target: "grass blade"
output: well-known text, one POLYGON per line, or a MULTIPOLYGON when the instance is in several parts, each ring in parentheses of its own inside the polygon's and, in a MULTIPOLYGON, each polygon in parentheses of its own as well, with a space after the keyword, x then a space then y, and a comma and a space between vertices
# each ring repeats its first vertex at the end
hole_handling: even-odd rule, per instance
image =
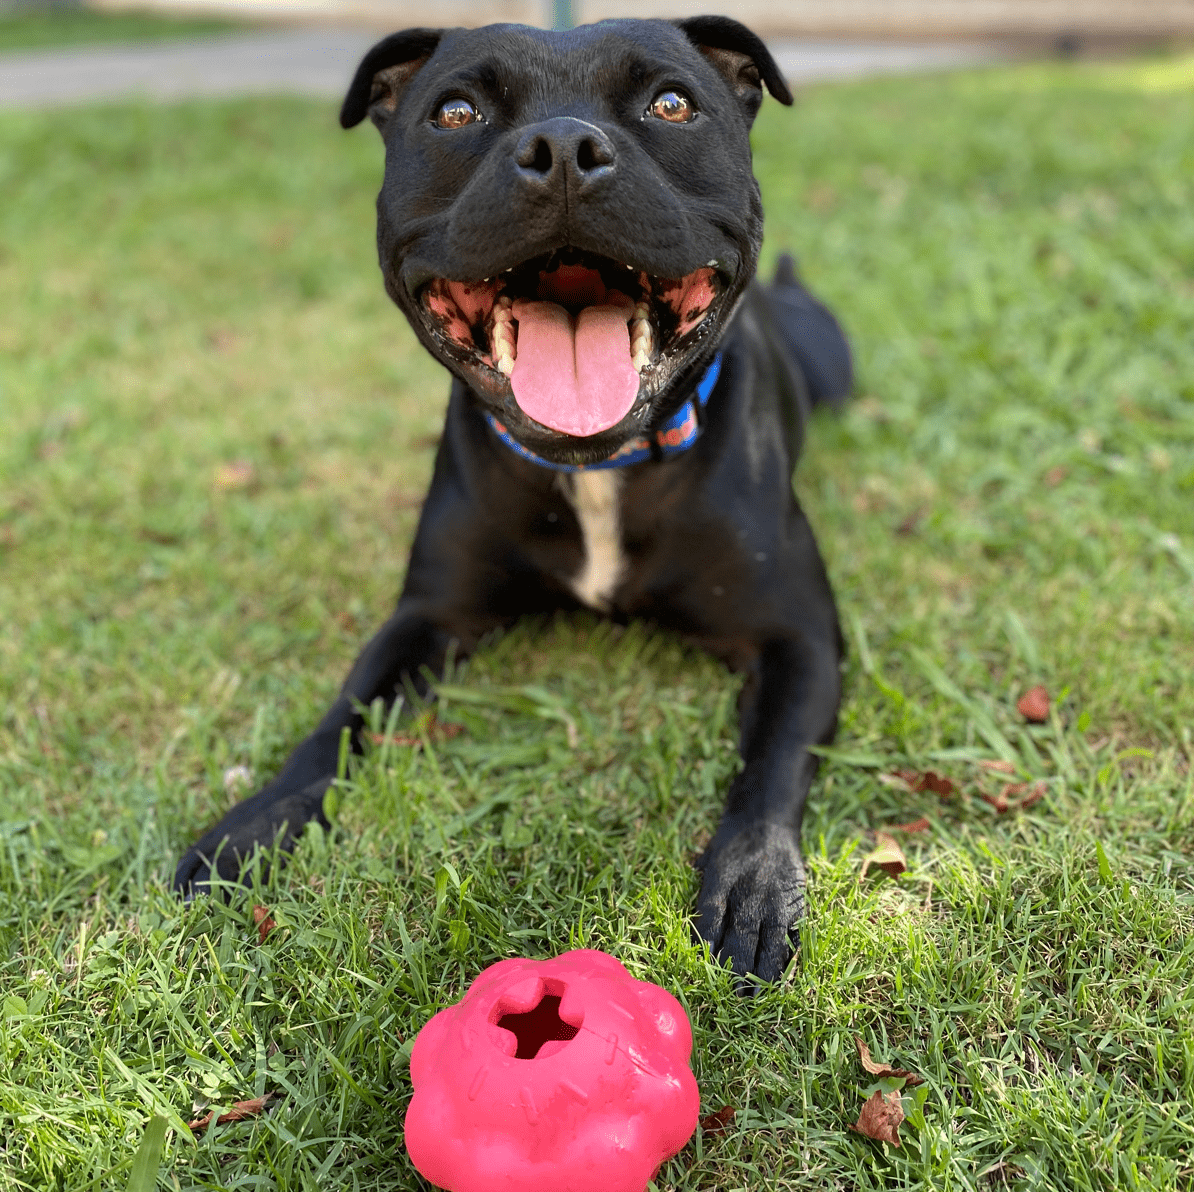
POLYGON ((954 684, 928 655, 915 647, 909 652, 917 666, 937 691, 963 709, 979 733, 999 757, 1014 764, 1019 764, 1021 757, 985 710, 967 696, 954 684))
POLYGON ((158 1115, 150 1119, 132 1164, 125 1192, 153 1192, 156 1185, 167 1125, 166 1117, 158 1115))

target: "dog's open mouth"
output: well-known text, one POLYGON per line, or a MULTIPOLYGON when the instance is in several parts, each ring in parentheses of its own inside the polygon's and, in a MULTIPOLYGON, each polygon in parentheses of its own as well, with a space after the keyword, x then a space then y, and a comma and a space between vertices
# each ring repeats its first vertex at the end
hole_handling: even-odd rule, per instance
POLYGON ((446 355, 478 376, 491 393, 511 392, 520 410, 537 424, 573 437, 593 436, 616 426, 640 399, 656 395, 717 321, 710 316, 724 287, 712 263, 677 279, 660 278, 607 258, 565 249, 529 260, 493 278, 473 281, 434 279, 420 291, 420 307, 430 331, 446 355))

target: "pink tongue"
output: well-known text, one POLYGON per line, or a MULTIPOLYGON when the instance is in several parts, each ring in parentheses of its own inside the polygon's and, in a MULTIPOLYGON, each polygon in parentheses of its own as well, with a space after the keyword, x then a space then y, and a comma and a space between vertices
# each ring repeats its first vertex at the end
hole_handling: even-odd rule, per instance
POLYGON ((520 409, 535 421, 554 430, 577 437, 592 436, 617 424, 631 408, 638 393, 640 379, 630 360, 628 322, 633 312, 633 303, 583 307, 575 321, 564 307, 551 302, 518 300, 513 305, 513 315, 518 322, 517 353, 510 383, 520 409))

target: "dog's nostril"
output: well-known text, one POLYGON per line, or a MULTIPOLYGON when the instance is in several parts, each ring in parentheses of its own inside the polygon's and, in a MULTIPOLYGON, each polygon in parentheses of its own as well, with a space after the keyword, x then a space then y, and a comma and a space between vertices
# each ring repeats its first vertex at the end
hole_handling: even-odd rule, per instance
POLYGON ((577 149, 577 166, 582 173, 587 173, 605 166, 611 165, 613 161, 612 149, 608 144, 591 137, 585 137, 580 142, 577 149))
POLYGON ((554 158, 551 146, 545 137, 540 136, 533 139, 530 143, 523 146, 518 158, 518 163, 523 169, 542 174, 548 174, 552 169, 554 158))

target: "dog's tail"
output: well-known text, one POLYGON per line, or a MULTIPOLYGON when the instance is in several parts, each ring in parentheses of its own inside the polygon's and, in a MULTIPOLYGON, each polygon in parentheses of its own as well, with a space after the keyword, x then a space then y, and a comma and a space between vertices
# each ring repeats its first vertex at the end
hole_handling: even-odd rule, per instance
POLYGON ((812 404, 824 403, 834 407, 841 407, 853 385, 853 364, 851 350, 844 331, 831 311, 808 291, 799 278, 794 258, 787 253, 780 255, 772 283, 765 287, 773 309, 776 325, 785 349, 804 374, 812 404))

